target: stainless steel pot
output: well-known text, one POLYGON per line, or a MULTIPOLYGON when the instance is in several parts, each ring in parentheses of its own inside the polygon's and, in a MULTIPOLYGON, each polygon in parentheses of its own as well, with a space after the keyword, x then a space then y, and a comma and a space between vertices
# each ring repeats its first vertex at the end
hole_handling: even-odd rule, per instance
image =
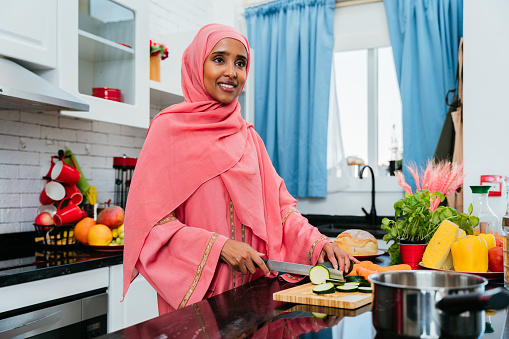
POLYGON ((473 275, 453 272, 433 271, 398 271, 372 274, 369 279, 374 283, 374 295, 372 312, 373 324, 377 331, 378 337, 391 338, 411 337, 416 338, 478 338, 484 333, 485 325, 485 309, 501 309, 509 306, 509 293, 505 289, 499 288, 485 292, 486 279, 473 275))

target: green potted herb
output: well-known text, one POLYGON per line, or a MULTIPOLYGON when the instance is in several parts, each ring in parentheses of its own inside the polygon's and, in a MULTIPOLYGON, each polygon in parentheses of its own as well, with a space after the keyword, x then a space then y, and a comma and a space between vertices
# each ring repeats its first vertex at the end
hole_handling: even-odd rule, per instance
POLYGON ((410 186, 405 182, 402 173, 398 171, 398 183, 406 190, 405 197, 394 204, 395 215, 394 220, 383 218, 381 228, 388 233, 382 238, 387 244, 392 241, 388 251, 392 264, 407 263, 416 268, 421 259, 426 245, 433 235, 442 221, 447 220, 455 223, 468 234, 473 234, 473 228, 478 224, 479 219, 472 215, 472 204, 469 208, 468 214, 459 213, 452 207, 439 206, 446 196, 457 189, 461 185, 464 175, 460 175, 463 166, 453 166, 450 162, 434 163, 429 162, 423 174, 423 180, 419 180, 418 172, 415 167, 407 166, 416 181, 417 191, 412 193, 410 186), (405 245, 414 246, 411 250, 405 245), (405 251, 402 258, 402 247, 405 251))

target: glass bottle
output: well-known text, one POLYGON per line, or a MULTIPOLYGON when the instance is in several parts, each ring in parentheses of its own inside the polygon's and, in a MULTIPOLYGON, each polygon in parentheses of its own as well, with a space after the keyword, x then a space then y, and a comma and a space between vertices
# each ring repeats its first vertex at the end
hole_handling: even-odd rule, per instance
POLYGON ((504 183, 506 203, 506 210, 505 214, 502 218, 502 228, 503 240, 504 274, 504 287, 509 290, 509 262, 508 258, 509 244, 509 177, 505 175, 504 179, 504 183))
POLYGON ((483 185, 479 185, 477 186, 470 186, 473 196, 473 210, 472 215, 479 217, 479 223, 474 229, 474 234, 481 233, 493 233, 495 237, 501 239, 502 237, 502 231, 500 226, 498 217, 496 215, 491 209, 488 203, 488 193, 491 186, 483 185))

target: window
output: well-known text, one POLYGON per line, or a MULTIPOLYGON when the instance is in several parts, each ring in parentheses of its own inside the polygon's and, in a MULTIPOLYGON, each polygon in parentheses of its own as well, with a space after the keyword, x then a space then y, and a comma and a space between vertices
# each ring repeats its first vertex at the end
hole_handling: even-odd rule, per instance
POLYGON ((360 158, 375 169, 374 164, 388 166, 390 160, 399 160, 391 158, 392 148, 398 147, 398 155, 401 156, 402 146, 402 135, 401 102, 391 47, 379 47, 375 48, 336 52, 334 56, 335 82, 340 125, 340 132, 336 137, 342 138, 344 157, 355 156, 360 158))

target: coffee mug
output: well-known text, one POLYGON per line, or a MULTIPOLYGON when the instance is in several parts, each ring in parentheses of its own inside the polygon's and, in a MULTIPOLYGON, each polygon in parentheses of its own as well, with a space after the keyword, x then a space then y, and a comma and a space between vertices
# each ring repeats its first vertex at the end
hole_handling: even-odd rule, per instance
POLYGON ((77 205, 79 205, 83 200, 83 196, 81 192, 76 186, 77 185, 64 185, 65 191, 65 196, 66 198, 70 198, 73 203, 77 205))
MULTIPOLYGON (((73 159, 69 156, 64 156, 61 161, 55 163, 51 172, 51 179, 65 184, 71 185, 75 185, 79 181, 81 174, 77 169, 73 159), (74 168, 63 161, 66 157, 70 158, 74 166, 74 168)), ((53 157, 52 162, 53 164, 53 157)))
POLYGON ((60 183, 55 181, 47 182, 45 186, 41 192, 39 198, 40 203, 43 205, 49 205, 61 200, 65 197, 65 190, 64 186, 60 183))
POLYGON ((57 211, 53 218, 55 225, 59 226, 64 225, 73 224, 83 219, 83 213, 81 209, 77 205, 72 202, 70 198, 64 198, 60 203, 57 209, 57 211), (68 205, 62 208, 63 201, 68 201, 68 205))

